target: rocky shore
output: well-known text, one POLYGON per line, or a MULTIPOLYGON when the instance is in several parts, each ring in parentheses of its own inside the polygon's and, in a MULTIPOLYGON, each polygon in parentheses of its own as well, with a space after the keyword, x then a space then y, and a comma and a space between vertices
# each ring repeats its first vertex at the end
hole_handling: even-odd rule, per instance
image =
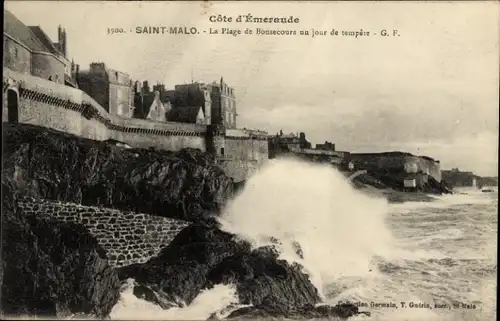
POLYGON ((429 194, 438 195, 451 193, 452 189, 443 182, 439 182, 431 176, 428 176, 428 181, 419 188, 417 192, 404 192, 403 181, 407 174, 403 172, 401 173, 397 172, 393 173, 385 171, 375 171, 371 170, 364 174, 355 177, 352 181, 353 186, 359 189, 374 188, 380 190, 392 190, 396 194, 400 195, 405 194, 429 194))
MULTIPOLYGON (((320 295, 300 265, 280 260, 276 248, 270 246, 253 249, 249 243, 232 234, 222 231, 215 218, 227 200, 242 188, 242 184, 234 184, 215 163, 211 156, 198 150, 185 150, 178 152, 124 148, 101 142, 87 140, 34 126, 4 124, 4 171, 2 177, 2 267, 0 277, 2 315, 35 316, 67 318, 77 315, 100 319, 107 318, 120 297, 120 287, 130 278, 136 279, 135 295, 166 309, 181 303, 189 304, 203 290, 218 284, 232 284, 236 286, 240 302, 249 306, 232 311, 228 318, 269 317, 304 318, 333 317, 346 318, 362 313, 353 305, 321 306, 320 295), (156 256, 143 263, 116 268, 109 265, 107 255, 91 232, 78 222, 62 222, 48 216, 30 214, 20 210, 18 206, 21 197, 96 206, 185 220, 193 223, 183 229, 156 256)), ((300 256, 300 245, 296 246, 300 256)))
POLYGON ((233 183, 215 163, 214 159, 210 154, 192 149, 185 149, 178 152, 163 151, 152 149, 127 149, 103 142, 88 140, 41 127, 22 124, 15 125, 6 123, 3 130, 4 140, 4 164, 2 184, 26 197, 72 202, 85 205, 101 206, 130 211, 146 213, 191 221, 197 221, 217 214, 225 202, 233 193, 233 183))

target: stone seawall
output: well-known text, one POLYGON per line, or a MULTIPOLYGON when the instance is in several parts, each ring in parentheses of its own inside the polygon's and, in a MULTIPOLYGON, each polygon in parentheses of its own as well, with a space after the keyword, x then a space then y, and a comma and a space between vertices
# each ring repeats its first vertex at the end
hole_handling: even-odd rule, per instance
POLYGON ((70 203, 56 202, 31 198, 19 200, 19 207, 28 214, 35 214, 40 217, 61 221, 80 223, 88 229, 107 253, 109 263, 116 267, 145 262, 158 254, 163 247, 167 246, 180 231, 191 223, 183 221, 145 214, 130 212, 124 212, 108 208, 87 206, 70 203))

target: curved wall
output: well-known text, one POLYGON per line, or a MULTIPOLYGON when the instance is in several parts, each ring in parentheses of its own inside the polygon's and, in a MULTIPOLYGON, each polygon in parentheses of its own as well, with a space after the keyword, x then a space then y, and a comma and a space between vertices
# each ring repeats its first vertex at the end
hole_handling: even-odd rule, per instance
POLYGON ((33 52, 31 55, 31 73, 34 75, 47 80, 51 77, 51 81, 59 83, 64 85, 65 64, 54 56, 46 53, 37 53, 33 52))

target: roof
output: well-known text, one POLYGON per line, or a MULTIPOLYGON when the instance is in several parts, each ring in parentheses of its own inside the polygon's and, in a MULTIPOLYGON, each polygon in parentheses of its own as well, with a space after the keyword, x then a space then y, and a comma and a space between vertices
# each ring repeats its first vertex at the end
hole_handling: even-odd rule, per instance
POLYGON ((167 121, 177 122, 192 123, 196 123, 197 117, 200 112, 201 109, 202 111, 202 106, 197 106, 195 107, 179 107, 171 109, 167 114, 167 121))
POLYGON ((44 31, 38 26, 30 26, 28 27, 32 32, 38 39, 49 51, 50 52, 57 55, 61 55, 62 54, 54 45, 52 41, 44 31))
POLYGON ((72 79, 69 75, 65 74, 64 77, 65 84, 75 88, 78 88, 78 86, 77 82, 72 79))
POLYGON ((5 33, 14 38, 29 48, 30 50, 35 51, 52 52, 47 48, 43 44, 32 31, 32 30, 25 25, 11 13, 7 10, 4 9, 4 33, 5 33))

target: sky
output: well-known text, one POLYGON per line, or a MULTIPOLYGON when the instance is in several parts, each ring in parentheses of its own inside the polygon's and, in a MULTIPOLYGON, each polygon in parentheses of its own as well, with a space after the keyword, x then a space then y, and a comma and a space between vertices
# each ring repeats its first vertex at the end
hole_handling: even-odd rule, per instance
POLYGON ((85 70, 92 61, 103 61, 110 68, 126 72, 135 80, 164 83, 168 88, 191 81, 210 82, 222 78, 234 88, 237 97, 238 127, 261 129, 273 134, 281 129, 286 133, 304 132, 311 143, 335 142, 337 150, 356 152, 401 151, 440 159, 442 169, 460 168, 484 176, 497 175, 498 163, 499 97, 499 46, 500 6, 498 2, 391 2, 383 3, 361 2, 179 2, 80 2, 6 1, 6 8, 27 25, 39 25, 56 42, 59 23, 67 30, 68 55, 85 70), (305 30, 326 30, 327 36, 283 36, 210 34, 210 28, 220 30, 224 27, 246 29, 305 30), (201 33, 196 35, 136 34, 137 26, 196 27, 201 33), (295 24, 259 24, 233 22, 236 16, 248 14, 258 17, 296 17, 301 20, 295 24), (370 37, 329 36, 331 29, 341 31, 370 31, 370 37), (214 15, 233 17, 232 23, 209 22, 209 18, 214 15), (126 34, 107 34, 108 28, 124 28, 126 34), (382 28, 391 33, 389 37, 379 36, 382 28), (391 36, 394 29, 398 30, 398 36, 391 36))

